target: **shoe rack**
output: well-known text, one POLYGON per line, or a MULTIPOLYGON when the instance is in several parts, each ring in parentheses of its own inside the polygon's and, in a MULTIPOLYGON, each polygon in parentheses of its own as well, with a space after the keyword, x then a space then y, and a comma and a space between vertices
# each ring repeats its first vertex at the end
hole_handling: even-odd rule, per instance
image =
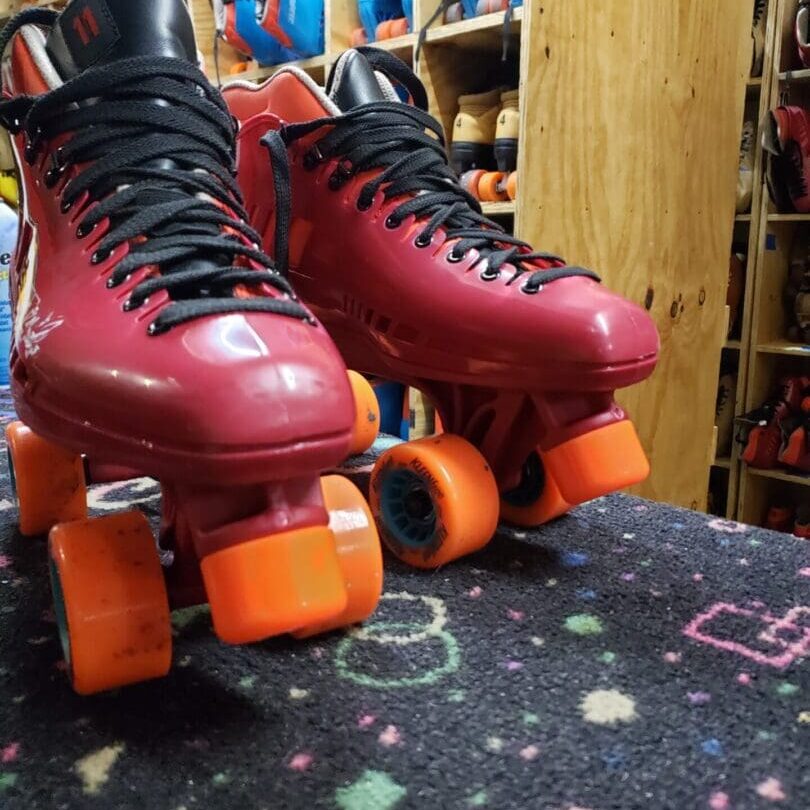
MULTIPOLYGON (((693 508, 705 508, 711 466, 714 462, 714 418, 718 374, 723 353, 737 351, 744 369, 742 343, 726 348, 728 315, 725 307, 729 252, 733 228, 751 229, 755 222, 733 222, 740 128, 747 96, 760 94, 758 82, 749 86, 752 0, 717 0, 709 5, 680 0, 662 5, 639 0, 546 0, 516 8, 507 24, 504 11, 446 24, 439 18, 430 26, 417 60, 418 31, 434 14, 439 0, 415 0, 413 33, 376 43, 411 63, 426 86, 432 111, 450 133, 460 96, 507 84, 520 88, 521 127, 516 202, 485 204, 485 211, 538 248, 559 253, 574 263, 598 269, 607 285, 649 309, 662 335, 661 362, 651 380, 622 394, 622 403, 633 417, 652 463, 652 476, 636 492, 648 497, 693 508)), ((325 54, 297 64, 320 83, 359 25, 356 0, 325 0, 325 54)), ((213 27, 208 0, 192 0, 202 47, 209 61, 214 56, 204 40, 213 27)), ((224 83, 234 58, 221 43, 220 67, 224 83)), ((278 67, 250 71, 234 78, 262 80, 278 67)))
MULTIPOLYGON (((428 27, 420 50, 418 33, 433 16, 439 0, 414 0, 414 32, 376 43, 411 64, 426 86, 432 111, 450 133, 460 96, 506 85, 519 88, 521 122, 517 200, 485 204, 484 211, 537 248, 560 253, 570 262, 598 269, 606 284, 648 309, 662 334, 661 363, 650 381, 622 394, 622 403, 632 416, 652 463, 652 476, 637 492, 648 497, 698 509, 705 506, 710 465, 714 460, 712 440, 717 377, 726 336, 725 300, 739 137, 749 71, 751 0, 715 0, 711 3, 675 0, 663 5, 642 0, 544 0, 513 9, 509 19, 502 11, 445 24, 440 16, 428 27)), ((325 0, 325 53, 296 64, 319 83, 324 79, 360 24, 356 0, 325 0)), ((188 0, 209 75, 214 79, 214 19, 209 0, 188 0)), ((242 58, 225 43, 218 43, 220 81, 265 79, 279 67, 251 69, 234 76, 230 72, 242 58)))
MULTIPOLYGON (((778 0, 768 0, 764 13, 765 26, 761 69, 756 71, 759 75, 749 77, 744 88, 744 101, 740 132, 747 123, 753 124, 753 152, 751 156, 753 184, 750 204, 745 211, 733 214, 733 234, 729 252, 743 253, 746 257, 744 283, 736 314, 726 305, 727 336, 721 348, 720 374, 724 377, 729 374, 737 378, 730 403, 734 421, 747 411, 747 388, 751 343, 751 322, 754 309, 754 287, 759 257, 760 211, 766 190, 761 181, 763 161, 761 124, 769 108, 773 65, 774 32, 776 28, 778 0)), ((722 431, 715 427, 711 457, 709 511, 733 520, 737 516, 742 473, 740 454, 742 449, 736 440, 736 423, 732 423, 730 444, 722 442, 722 431)), ((748 3, 753 8, 756 3, 748 3)))
MULTIPOLYGON (((783 295, 794 237, 801 228, 810 233, 810 214, 780 212, 772 200, 764 184, 763 166, 760 161, 756 174, 760 195, 759 206, 752 209, 759 221, 758 232, 753 236, 756 259, 750 308, 750 346, 743 412, 751 411, 773 396, 780 379, 784 376, 810 375, 810 345, 790 341, 787 335, 789 314, 783 302, 783 295)), ((794 28, 799 0, 772 0, 775 6, 766 49, 766 73, 764 77, 762 114, 778 106, 787 104, 810 108, 810 70, 801 68, 796 51, 794 28)), ((739 493, 736 517, 745 522, 762 525, 769 507, 784 501, 794 506, 810 505, 810 477, 781 466, 774 469, 754 469, 742 462, 739 466, 739 493)))

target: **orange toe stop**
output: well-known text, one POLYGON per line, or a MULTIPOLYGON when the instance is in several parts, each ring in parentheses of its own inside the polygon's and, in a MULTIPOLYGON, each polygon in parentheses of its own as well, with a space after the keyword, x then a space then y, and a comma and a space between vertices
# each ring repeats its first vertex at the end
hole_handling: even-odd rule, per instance
POLYGON ((544 463, 551 476, 556 482, 562 496, 569 504, 576 505, 641 482, 649 475, 650 467, 634 426, 629 420, 622 420, 584 434, 544 452, 543 457, 544 463))
POLYGON ((346 608, 347 598, 336 552, 334 536, 328 526, 313 526, 264 537, 232 546, 205 557, 200 565, 210 605, 215 632, 222 641, 231 644, 251 643, 325 621, 341 613, 346 608))
POLYGON ((349 370, 348 375, 354 398, 355 406, 355 423, 350 451, 352 455, 360 454, 369 449, 378 436, 380 424, 380 407, 374 389, 365 377, 355 371, 349 370))
POLYGON ((361 622, 370 617, 376 609, 382 593, 383 579, 383 565, 382 552, 376 526, 368 504, 359 489, 344 476, 324 476, 321 481, 324 502, 330 517, 330 526, 335 538, 339 563, 347 596, 347 603, 344 611, 325 622, 305 627, 293 634, 299 638, 304 638, 361 622))

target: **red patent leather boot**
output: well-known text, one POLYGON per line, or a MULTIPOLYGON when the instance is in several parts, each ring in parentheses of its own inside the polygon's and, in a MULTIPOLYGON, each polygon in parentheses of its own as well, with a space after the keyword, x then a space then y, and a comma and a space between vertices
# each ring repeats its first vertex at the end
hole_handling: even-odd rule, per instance
POLYGON ((290 229, 290 275, 304 300, 323 321, 350 366, 419 388, 436 404, 446 434, 395 447, 380 458, 371 479, 371 504, 385 541, 403 560, 430 568, 481 547, 491 538, 499 517, 524 525, 537 525, 565 513, 570 506, 642 481, 649 467, 633 426, 614 398, 614 391, 646 379, 656 364, 659 342, 655 326, 643 309, 604 289, 594 273, 532 248, 484 217, 478 202, 461 188, 447 160, 441 127, 426 111, 425 90, 407 66, 383 50, 361 48, 344 53, 323 90, 295 68, 282 70, 260 86, 236 82, 224 91, 229 107, 241 121, 237 162, 252 223, 265 237, 265 247, 285 265, 282 235, 290 229), (276 168, 286 151, 291 172, 292 220, 279 221, 271 162, 265 144, 274 152, 276 168), (412 101, 402 104, 395 86, 412 101))
POLYGON ((358 618, 348 579, 360 569, 368 606, 379 589, 379 549, 359 495, 348 496, 342 483, 321 482, 319 473, 345 457, 354 433, 354 403, 344 364, 328 335, 259 248, 260 238, 248 224, 234 172, 234 123, 221 97, 198 69, 191 22, 185 0, 73 0, 62 13, 33 8, 18 15, 2 33, 4 95, 0 119, 12 133, 23 193, 21 236, 11 280, 14 326, 11 387, 20 419, 8 432, 23 534, 49 533, 56 610, 73 682, 79 692, 94 692, 166 673, 172 653, 168 606, 209 600, 216 632, 225 642, 240 643, 358 618), (164 561, 173 560, 165 579, 149 527, 139 513, 88 520, 85 493, 88 472, 96 481, 144 474, 161 480, 164 496, 164 561), (347 564, 336 531, 360 529, 347 564), (328 506, 358 515, 330 528, 328 506))

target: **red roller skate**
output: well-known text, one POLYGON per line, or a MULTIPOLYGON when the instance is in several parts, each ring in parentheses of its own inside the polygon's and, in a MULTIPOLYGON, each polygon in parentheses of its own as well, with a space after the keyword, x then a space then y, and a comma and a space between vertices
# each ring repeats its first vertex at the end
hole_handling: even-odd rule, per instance
POLYGON ((781 106, 769 112, 763 135, 763 147, 767 154, 767 180, 771 195, 778 208, 783 211, 810 212, 810 112, 803 108, 795 106, 781 106))
POLYGON ((0 51, 8 49, 0 120, 11 132, 23 189, 21 236, 11 282, 15 332, 11 361, 13 399, 21 420, 6 431, 23 535, 50 534, 51 571, 57 618, 73 685, 81 693, 95 692, 166 674, 172 657, 169 607, 209 601, 216 635, 228 643, 244 643, 291 631, 301 634, 365 617, 372 610, 381 586, 381 558, 373 520, 359 493, 341 479, 320 479, 319 471, 339 463, 355 439, 352 388, 334 343, 258 247, 261 238, 247 224, 233 165, 235 126, 221 97, 196 66, 196 46, 185 0, 73 0, 62 13, 36 8, 19 13, 0 36, 0 51), (88 520, 85 488, 88 480, 108 481, 140 474, 160 479, 163 493, 162 545, 166 573, 148 525, 139 512, 88 520))
POLYGON ((302 295, 320 316, 353 367, 416 387, 435 404, 446 433, 395 446, 378 460, 371 481, 371 505, 385 541, 402 559, 422 567, 436 566, 484 546, 494 533, 499 517, 523 525, 539 525, 567 511, 571 506, 641 481, 649 470, 634 428, 614 398, 614 390, 646 379, 655 366, 659 344, 655 326, 643 310, 601 287, 595 274, 533 249, 482 216, 478 201, 463 191, 447 161, 440 125, 425 112, 425 90, 405 64, 386 52, 365 48, 343 54, 324 92, 297 69, 284 69, 261 86, 232 84, 225 93, 231 109, 242 121, 238 151, 241 177, 252 179, 246 192, 251 217, 284 267, 285 242, 275 235, 290 229, 290 271, 302 295), (292 175, 293 216, 289 224, 271 189, 275 181, 262 138, 276 157, 288 152, 292 175), (392 81, 407 89, 413 104, 399 103, 392 81))

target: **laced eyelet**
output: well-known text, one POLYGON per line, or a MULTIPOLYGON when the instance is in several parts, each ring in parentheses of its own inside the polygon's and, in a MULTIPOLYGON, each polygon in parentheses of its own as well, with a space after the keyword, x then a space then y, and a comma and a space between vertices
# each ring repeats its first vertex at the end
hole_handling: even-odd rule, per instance
POLYGON ((480 274, 481 280, 488 282, 496 280, 500 277, 500 270, 492 270, 488 265, 480 274))
POLYGON ((459 263, 464 260, 465 256, 464 254, 457 253, 455 249, 453 249, 447 254, 446 259, 451 264, 459 263))
POLYGON ((165 333, 169 329, 159 327, 156 322, 152 322, 147 329, 147 334, 150 336, 157 336, 165 333))
POLYGON ((363 212, 367 212, 371 207, 373 203, 364 204, 361 198, 358 198, 356 205, 358 211, 363 212))
POLYGON ((529 295, 534 295, 538 293, 543 289, 543 285, 535 286, 534 285, 530 286, 528 281, 519 287, 522 293, 529 295))
POLYGON ((385 221, 385 227, 390 230, 394 230, 398 228, 403 223, 391 215, 389 215, 385 221))
POLYGON ((426 239, 425 239, 422 234, 419 234, 414 241, 414 245, 418 248, 422 249, 426 248, 430 246, 432 242, 432 238, 426 239))
POLYGON ((39 152, 38 148, 33 141, 29 141, 25 147, 24 153, 24 157, 28 165, 33 165, 37 158, 39 152))
POLYGON ((67 214, 71 210, 73 206, 73 202, 66 199, 63 199, 60 206, 60 210, 62 214, 67 214))
MULTIPOLYGON (((91 257, 91 264, 97 265, 107 260, 112 254, 112 250, 101 251, 103 250, 97 250, 91 257)), ((107 283, 107 287, 117 286, 114 284, 110 285, 111 278, 107 283)))
POLYGON ((65 166, 63 159, 65 147, 64 145, 57 148, 53 158, 55 167, 64 168, 65 166))
POLYGON ((148 303, 149 299, 147 296, 147 298, 136 302, 130 298, 125 300, 122 306, 123 312, 129 312, 142 307, 148 303))
POLYGON ((47 188, 51 188, 55 186, 64 172, 64 168, 55 166, 47 171, 44 176, 44 183, 47 188))
POLYGON ((306 171, 313 171, 320 163, 323 159, 322 153, 316 145, 304 154, 302 160, 302 165, 306 171))
POLYGON ((84 223, 80 223, 76 230, 76 236, 78 239, 82 239, 89 235, 96 228, 96 224, 90 225, 85 225, 84 223))

